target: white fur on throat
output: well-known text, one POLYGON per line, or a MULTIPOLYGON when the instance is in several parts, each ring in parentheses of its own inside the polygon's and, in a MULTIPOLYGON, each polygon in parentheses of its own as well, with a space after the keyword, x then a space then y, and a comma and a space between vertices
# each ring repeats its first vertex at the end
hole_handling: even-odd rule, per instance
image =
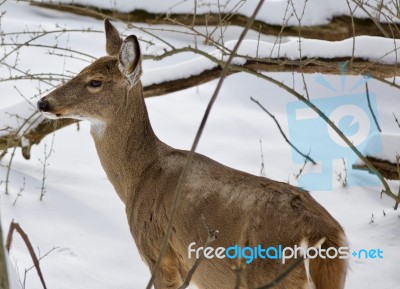
POLYGON ((105 129, 105 125, 106 126, 104 122, 100 120, 94 119, 87 119, 90 121, 91 127, 91 133, 97 137, 102 137, 104 133, 105 129))

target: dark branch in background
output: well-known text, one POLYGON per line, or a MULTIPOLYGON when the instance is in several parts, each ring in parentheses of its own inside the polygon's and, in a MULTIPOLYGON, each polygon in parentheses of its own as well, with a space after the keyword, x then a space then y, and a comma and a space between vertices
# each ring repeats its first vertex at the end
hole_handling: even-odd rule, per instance
POLYGON ((10 227, 7 238, 6 244, 6 248, 8 252, 10 251, 12 242, 13 235, 14 231, 17 231, 20 235, 28 249, 29 252, 32 259, 38 275, 44 289, 47 289, 40 267, 39 261, 36 255, 32 245, 27 235, 20 226, 19 224, 12 221, 10 225, 10 227))
POLYGON ((0 150, 3 151, 3 156, 8 149, 12 148, 21 147, 22 149, 22 153, 25 159, 30 159, 30 150, 32 145, 39 144, 43 138, 49 134, 69 125, 78 122, 75 120, 70 119, 66 119, 54 120, 44 119, 37 127, 33 129, 28 131, 22 135, 12 132, 8 135, 2 136, 0 138, 0 150), (29 141, 29 146, 23 146, 23 138, 29 141))
POLYGON ((264 0, 260 0, 246 26, 243 30, 236 43, 233 50, 224 66, 220 77, 214 92, 209 102, 192 145, 191 149, 187 155, 187 159, 180 175, 175 192, 167 229, 165 233, 158 258, 153 271, 152 270, 152 275, 146 288, 150 289, 152 286, 163 257, 167 248, 169 239, 172 231, 172 226, 176 217, 181 197, 181 195, 194 154, 200 139, 213 105, 218 95, 224 80, 227 75, 232 62, 240 46, 240 45, 251 26, 256 16, 264 2, 264 0))
MULTIPOLYGON (((371 164, 376 168, 381 175, 387 179, 392 180, 399 180, 398 172, 396 163, 393 163, 387 160, 380 159, 373 157, 369 156, 365 156, 371 164)), ((352 165, 353 169, 364 170, 373 173, 365 164, 354 164, 352 165)))
MULTIPOLYGON (((194 19, 193 14, 169 14, 167 18, 165 14, 152 13, 142 10, 136 10, 126 13, 116 11, 107 9, 102 9, 91 6, 83 6, 76 3, 70 4, 46 3, 35 1, 28 1, 32 5, 44 8, 73 13, 80 15, 92 17, 99 19, 109 18, 126 22, 134 22, 150 24, 174 24, 168 19, 173 19, 180 23, 190 26, 192 25, 201 26, 217 26, 221 25, 220 19, 229 18, 225 25, 233 25, 245 27, 249 20, 246 16, 238 14, 232 15, 207 13, 203 15, 197 14, 194 19)), ((369 19, 359 19, 348 16, 332 17, 330 24, 313 26, 301 26, 301 37, 308 38, 335 41, 346 39, 354 36, 365 35, 387 37, 388 33, 391 30, 390 23, 378 23, 374 16, 369 19)), ((255 20, 252 25, 251 29, 267 35, 294 36, 299 36, 299 26, 286 26, 283 30, 281 25, 272 25, 261 21, 255 20)), ((393 31, 393 37, 400 38, 400 31, 393 31)))
POLYGON ((256 100, 252 97, 250 97, 251 101, 252 101, 255 103, 265 112, 273 119, 279 130, 281 134, 285 140, 293 149, 307 160, 314 164, 315 166, 316 162, 308 155, 310 154, 305 154, 300 151, 293 143, 291 143, 282 129, 279 123, 273 114, 272 114, 257 100, 256 100))
POLYGON ((395 121, 399 128, 400 128, 400 123, 395 114, 393 112, 393 114, 395 121))
MULTIPOLYGON (((396 162, 398 177, 399 182, 400 180, 400 155, 396 155, 396 162)), ((398 200, 395 204, 394 209, 395 210, 397 210, 400 202, 398 200)), ((400 188, 399 186, 398 192, 398 196, 400 199, 400 188)))
POLYGON ((380 127, 375 114, 373 110, 371 104, 369 91, 368 84, 366 81, 365 85, 366 93, 368 104, 368 106, 374 120, 376 126, 379 132, 383 132, 382 131, 380 127))

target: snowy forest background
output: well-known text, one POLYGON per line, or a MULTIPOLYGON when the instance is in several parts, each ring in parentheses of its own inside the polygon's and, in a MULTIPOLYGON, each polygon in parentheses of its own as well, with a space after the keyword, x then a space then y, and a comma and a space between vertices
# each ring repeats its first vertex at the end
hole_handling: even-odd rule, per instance
MULTIPOLYGON (((142 79, 151 122, 159 139, 176 148, 189 149, 225 62, 258 1, 221 0, 131 1, 107 0, 19 1, 5 0, 0 5, 0 210, 4 243, 12 220, 18 223, 27 235, 38 258, 47 288, 144 288, 151 276, 137 251, 129 231, 123 206, 101 168, 86 122, 47 121, 36 110, 36 102, 53 88, 71 78, 96 58, 105 55, 104 18, 108 17, 125 36, 137 34, 144 54, 142 79)), ((266 0, 240 48, 211 113, 197 151, 236 169, 305 187, 344 227, 352 249, 382 249, 384 259, 351 259, 346 289, 399 288, 398 263, 400 259, 399 212, 396 208, 399 200, 399 183, 400 111, 398 74, 400 2, 387 0, 300 0, 266 0), (333 123, 355 147, 350 148, 318 114, 309 109, 312 104, 333 123)), ((10 251, 6 256, 12 288, 43 288, 23 239, 15 231, 10 251)))

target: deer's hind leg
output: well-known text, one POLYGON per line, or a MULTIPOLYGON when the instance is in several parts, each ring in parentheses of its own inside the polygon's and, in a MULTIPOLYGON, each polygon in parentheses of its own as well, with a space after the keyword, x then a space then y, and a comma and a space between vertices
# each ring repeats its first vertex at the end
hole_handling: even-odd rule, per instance
POLYGON ((169 248, 164 256, 162 260, 161 265, 157 273, 155 278, 154 285, 155 289, 175 289, 179 287, 182 283, 183 279, 180 272, 181 272, 180 267, 179 269, 180 264, 173 251, 169 248))

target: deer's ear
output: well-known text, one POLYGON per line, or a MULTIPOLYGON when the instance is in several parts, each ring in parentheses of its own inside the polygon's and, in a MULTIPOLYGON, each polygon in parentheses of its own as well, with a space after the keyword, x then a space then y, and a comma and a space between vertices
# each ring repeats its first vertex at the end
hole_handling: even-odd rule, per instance
POLYGON ((131 35, 124 40, 121 47, 119 54, 119 69, 126 77, 132 86, 138 81, 140 77, 142 72, 141 63, 141 53, 139 43, 137 38, 135 35, 131 35))
POLYGON ((106 50, 109 55, 118 55, 119 52, 122 44, 122 40, 119 35, 119 33, 117 30, 111 23, 108 19, 105 19, 105 23, 106 43, 106 50))

